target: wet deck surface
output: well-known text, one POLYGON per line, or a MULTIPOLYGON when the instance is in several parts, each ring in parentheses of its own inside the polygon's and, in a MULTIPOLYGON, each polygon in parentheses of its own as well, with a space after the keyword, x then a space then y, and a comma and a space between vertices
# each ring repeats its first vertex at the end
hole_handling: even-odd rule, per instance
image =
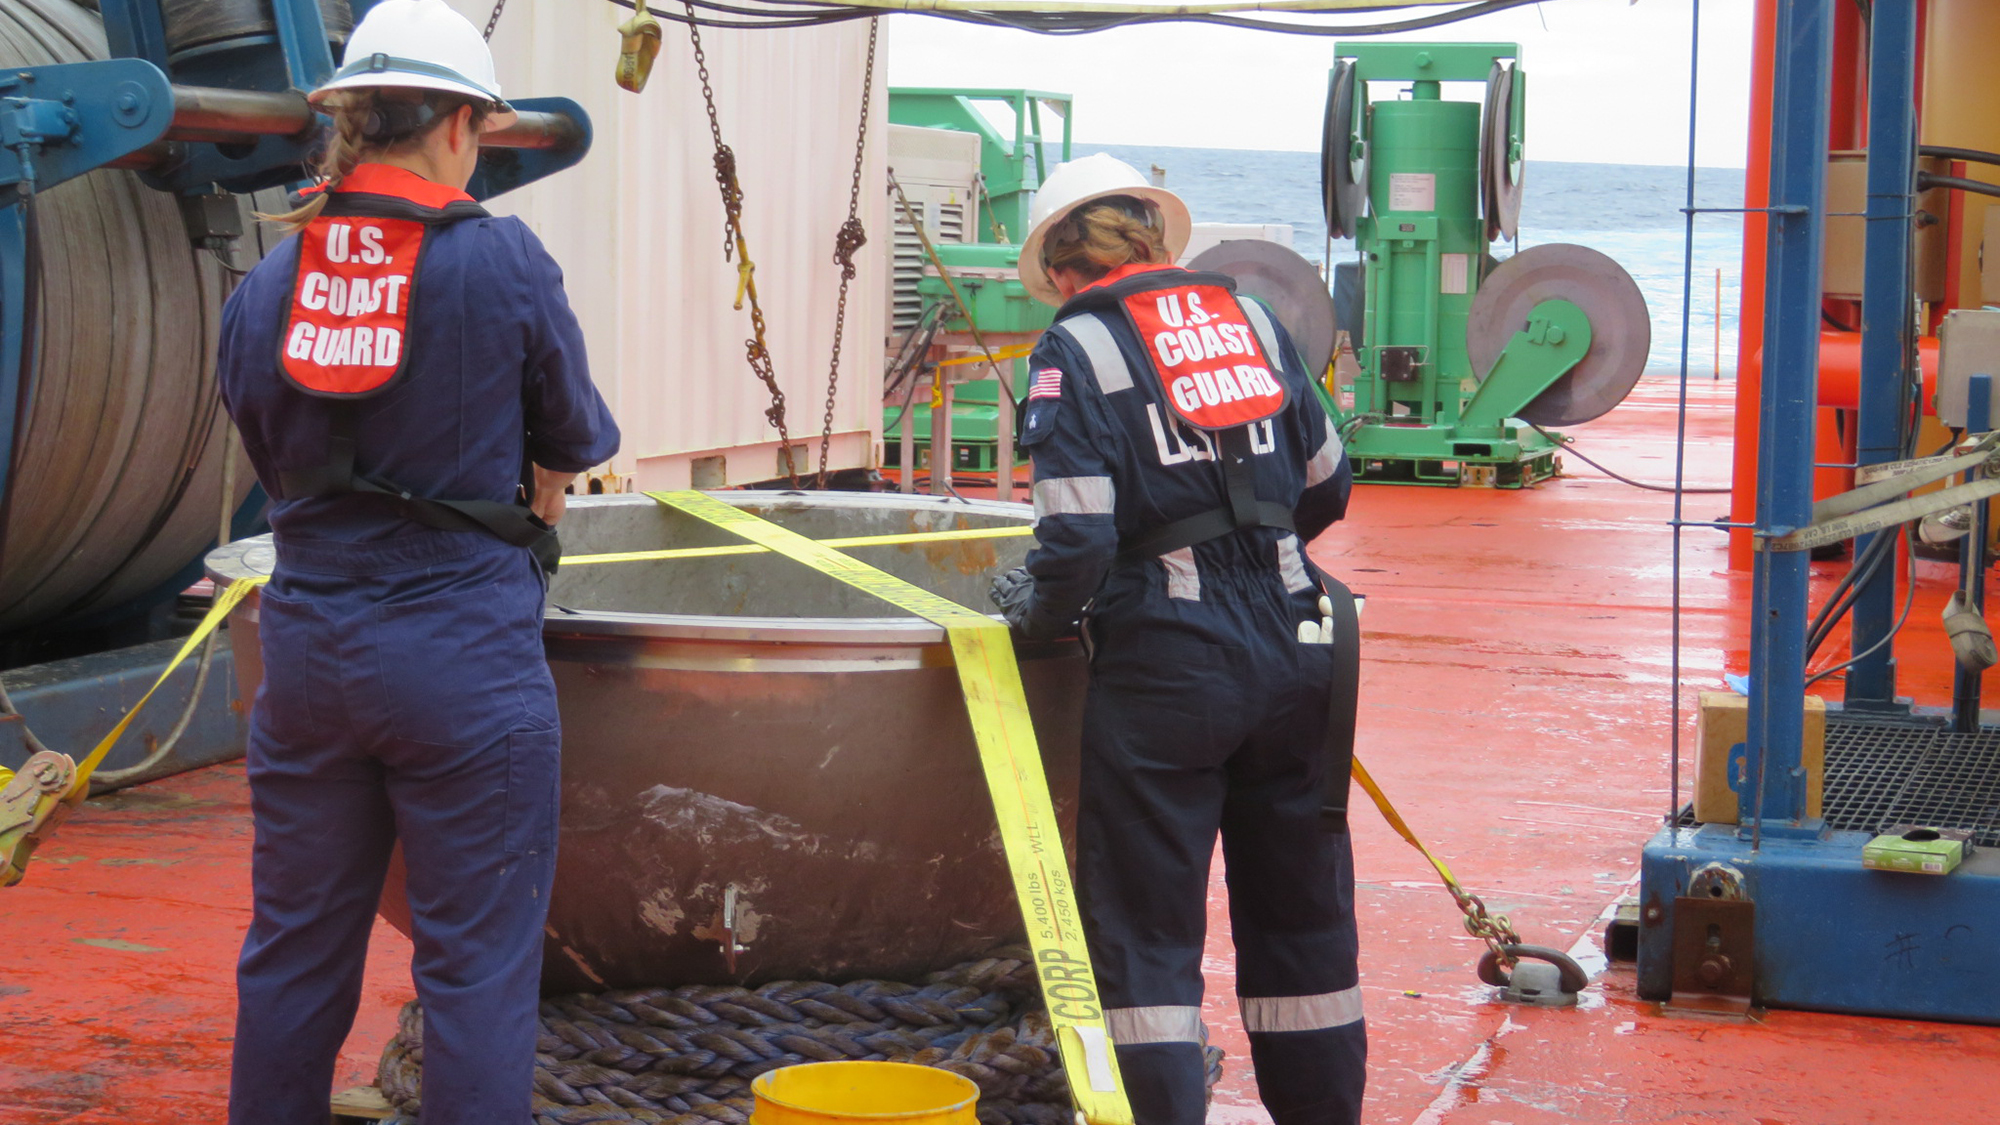
MULTIPOLYGON (((1316 558, 1368 596, 1360 754, 1420 834, 1531 941, 1593 955, 1602 913, 1635 880, 1640 847, 1669 806, 1670 497, 1614 483, 1572 458, 1568 478, 1519 494, 1386 487, 1358 491, 1353 517, 1315 545, 1316 558)), ((1634 996, 1629 966, 1603 971, 1578 1011, 1539 1011, 1494 1005, 1470 972, 1478 951, 1425 862, 1387 829, 1357 792, 1355 823, 1366 998, 1372 1035, 1371 1123, 1708 1122, 1813 1125, 1954 1119, 2000 1083, 2000 1029, 1778 1012, 1752 1025, 1666 1017, 1634 996)), ((248 917, 249 810, 241 768, 233 764, 93 801, 38 858, 29 883, 0 894, 0 1125, 178 1125, 221 1121, 226 1099, 234 956, 248 917)), ((1727 574, 1721 534, 1689 531, 1683 597, 1683 723, 1691 732, 1693 695, 1741 667, 1748 576, 1727 574)), ((1618 412, 1574 432, 1581 450, 1629 475, 1660 482, 1672 479, 1673 383, 1649 378, 1618 412)), ((1263 1121, 1234 1007, 1219 863, 1211 910, 1209 1026, 1231 1057, 1210 1120, 1231 1125, 1263 1121)), ((368 1082, 409 988, 406 940, 378 925, 360 1018, 341 1063, 342 1083, 368 1082)), ((1946 703, 1950 667, 1936 624, 1948 578, 1940 567, 1921 591, 1900 653, 1904 688, 1926 703, 1946 703)), ((1727 484, 1730 384, 1694 387, 1689 482, 1727 484)), ((1726 496, 1688 496, 1688 519, 1725 512, 1726 496)), ((1845 564, 1817 565, 1823 587, 1845 564)))

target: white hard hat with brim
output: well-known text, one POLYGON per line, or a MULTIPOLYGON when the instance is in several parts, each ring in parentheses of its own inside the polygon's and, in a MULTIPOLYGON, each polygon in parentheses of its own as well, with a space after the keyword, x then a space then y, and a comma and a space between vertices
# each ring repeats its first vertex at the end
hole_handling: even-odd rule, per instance
POLYGON ((513 125, 518 115, 505 100, 495 74, 491 53, 476 27, 441 0, 384 0, 374 6, 356 27, 345 50, 344 62, 331 79, 307 95, 309 103, 319 109, 330 95, 349 89, 394 88, 445 91, 494 106, 483 122, 483 133, 513 125))
POLYGON ((1016 271, 1030 295, 1047 304, 1060 307, 1064 300, 1041 261, 1044 242, 1056 225, 1080 208, 1099 200, 1116 197, 1135 198, 1159 214, 1170 265, 1177 260, 1191 238, 1191 217, 1185 202, 1172 191, 1152 186, 1136 169, 1104 153, 1059 165, 1039 189, 1031 214, 1034 223, 1022 248, 1016 271))

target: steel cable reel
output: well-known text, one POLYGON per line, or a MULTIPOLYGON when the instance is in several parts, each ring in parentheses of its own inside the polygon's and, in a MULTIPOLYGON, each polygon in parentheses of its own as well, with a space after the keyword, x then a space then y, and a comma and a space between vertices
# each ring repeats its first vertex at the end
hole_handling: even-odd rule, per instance
POLYGON ((1591 344, 1586 357, 1513 415, 1543 428, 1572 426, 1596 419, 1620 404, 1643 375, 1651 347, 1650 313, 1635 281, 1616 261, 1594 249, 1574 244, 1550 244, 1528 248, 1501 262, 1482 283, 1468 313, 1466 335, 1468 359, 1481 380, 1490 372, 1515 334, 1525 328, 1536 305, 1555 298, 1572 302, 1586 314, 1591 328, 1591 344))
MULTIPOLYGON (((0 528, 0 632, 29 627, 55 618, 117 607, 160 587, 214 540, 222 487, 223 442, 235 440, 220 406, 213 368, 218 318, 230 284, 221 263, 190 245, 174 196, 144 186, 135 173, 107 168, 36 194, 31 205, 43 253, 33 262, 35 302, 26 312, 32 349, 19 373, 27 406, 15 423, 12 475, 0 528)), ((31 0, 0 7, 0 61, 12 67, 105 58, 103 26, 94 14, 68 0, 31 0)), ((237 267, 252 266, 273 233, 246 217, 244 238, 237 243, 237 267)), ((282 209, 282 194, 260 196, 259 209, 282 209)), ((234 487, 238 503, 254 482, 244 473, 234 487)))
POLYGON ((1237 280, 1237 294, 1257 298, 1269 305, 1291 338, 1311 378, 1318 379, 1333 357, 1338 326, 1334 301, 1316 265, 1282 244, 1262 239, 1228 240, 1206 250, 1187 263, 1187 269, 1223 273, 1237 280))
POLYGON ((1495 61, 1489 74, 1482 118, 1479 148, 1479 190, 1487 240, 1516 240, 1523 195, 1523 168, 1519 137, 1522 114, 1523 77, 1513 65, 1495 61))
POLYGON ((1323 209, 1331 238, 1352 238, 1368 203, 1368 162, 1365 142, 1361 138, 1365 97, 1361 96, 1354 63, 1337 59, 1330 74, 1326 112, 1324 118, 1321 168, 1323 209))

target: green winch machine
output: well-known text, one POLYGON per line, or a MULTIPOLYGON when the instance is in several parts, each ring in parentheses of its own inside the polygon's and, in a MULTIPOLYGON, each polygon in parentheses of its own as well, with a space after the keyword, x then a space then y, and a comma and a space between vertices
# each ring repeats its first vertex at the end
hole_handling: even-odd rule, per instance
POLYGON ((1495 241, 1516 241, 1521 202, 1526 85, 1518 45, 1489 43, 1340 43, 1330 78, 1322 156, 1323 199, 1330 235, 1354 238, 1363 298, 1340 309, 1355 363, 1336 366, 1336 397, 1344 440, 1359 480, 1517 489, 1558 474, 1560 437, 1549 430, 1598 418, 1622 401, 1643 372, 1650 345, 1649 313, 1635 281, 1609 257, 1585 247, 1561 244, 1533 246, 1500 261, 1491 254, 1495 241), (1445 83, 1481 83, 1483 101, 1446 100, 1445 83), (1370 98, 1371 83, 1400 83, 1402 97, 1370 98))

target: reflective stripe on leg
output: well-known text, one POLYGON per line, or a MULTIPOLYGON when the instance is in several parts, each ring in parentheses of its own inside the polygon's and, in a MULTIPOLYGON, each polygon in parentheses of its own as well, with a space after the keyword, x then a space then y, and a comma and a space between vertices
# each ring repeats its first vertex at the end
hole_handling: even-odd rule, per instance
POLYGON ((1173 1043, 1201 1044, 1205 1042, 1204 1029, 1199 1006, 1150 1006, 1106 1009, 1105 1018, 1114 1043, 1119 1046, 1173 1043))
POLYGON ((1343 1026, 1363 1019, 1362 996, 1358 985, 1341 991, 1305 996, 1277 997, 1238 997, 1245 1031, 1250 1033, 1311 1031, 1343 1026))

